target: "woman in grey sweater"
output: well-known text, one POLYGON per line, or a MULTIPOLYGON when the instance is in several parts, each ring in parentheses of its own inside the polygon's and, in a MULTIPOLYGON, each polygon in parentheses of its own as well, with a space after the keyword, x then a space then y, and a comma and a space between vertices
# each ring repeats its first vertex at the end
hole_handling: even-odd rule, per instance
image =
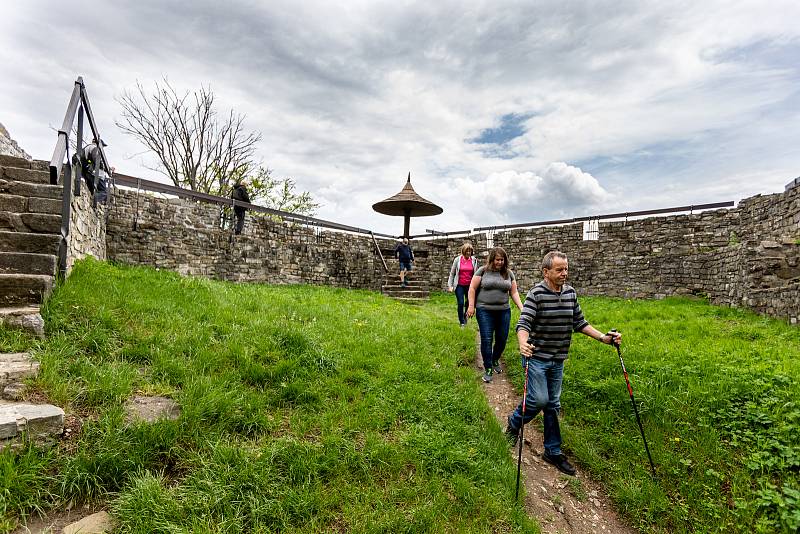
POLYGON ((486 265, 477 270, 470 283, 467 316, 471 317, 476 314, 481 338, 481 352, 485 372, 483 376, 484 382, 491 382, 494 373, 501 373, 499 361, 507 343, 511 313, 509 302, 509 296, 521 311, 523 306, 520 299, 514 274, 508 267, 508 256, 503 248, 495 247, 490 251, 486 265))

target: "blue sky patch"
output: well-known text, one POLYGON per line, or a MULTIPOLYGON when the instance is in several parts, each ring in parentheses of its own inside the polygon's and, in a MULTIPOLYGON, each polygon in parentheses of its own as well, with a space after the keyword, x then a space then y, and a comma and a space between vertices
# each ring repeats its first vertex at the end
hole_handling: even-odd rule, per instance
POLYGON ((526 130, 523 123, 533 115, 527 114, 519 114, 514 113, 503 115, 500 119, 500 125, 495 128, 488 128, 481 131, 478 137, 474 138, 469 142, 480 144, 493 144, 502 145, 524 134, 526 130))

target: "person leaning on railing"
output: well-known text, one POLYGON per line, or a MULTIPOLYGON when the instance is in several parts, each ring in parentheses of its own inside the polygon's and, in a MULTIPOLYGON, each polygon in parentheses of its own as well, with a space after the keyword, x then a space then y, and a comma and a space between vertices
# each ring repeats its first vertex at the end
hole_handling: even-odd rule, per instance
MULTIPOLYGON (((250 203, 249 195, 246 187, 247 183, 245 180, 241 180, 234 185, 230 197, 236 201, 250 203)), ((237 235, 241 234, 244 224, 246 208, 240 206, 234 205, 234 213, 236 220, 234 232, 237 235)))
POLYGON ((105 203, 107 198, 107 175, 102 168, 102 155, 100 145, 103 147, 109 146, 101 139, 98 144, 97 138, 92 141, 81 150, 79 158, 83 177, 87 187, 94 198, 95 202, 105 203))

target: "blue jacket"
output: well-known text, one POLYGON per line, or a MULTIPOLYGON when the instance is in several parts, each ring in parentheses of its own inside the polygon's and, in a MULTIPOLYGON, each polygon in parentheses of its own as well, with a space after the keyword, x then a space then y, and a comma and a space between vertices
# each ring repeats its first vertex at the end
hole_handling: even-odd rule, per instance
POLYGON ((402 262, 406 262, 413 261, 414 257, 413 252, 410 246, 405 244, 398 244, 395 250, 395 256, 402 262))

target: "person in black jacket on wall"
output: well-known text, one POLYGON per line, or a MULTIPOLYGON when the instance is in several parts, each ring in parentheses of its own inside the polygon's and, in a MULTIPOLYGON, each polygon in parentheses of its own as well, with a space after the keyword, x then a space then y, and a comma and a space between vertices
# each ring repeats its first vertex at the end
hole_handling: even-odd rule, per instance
MULTIPOLYGON (((237 201, 250 203, 249 195, 246 187, 247 183, 243 180, 237 182, 234 186, 231 194, 231 198, 237 201)), ((244 224, 246 208, 236 205, 234 208, 234 213, 236 220, 234 233, 237 235, 241 234, 244 224)))

